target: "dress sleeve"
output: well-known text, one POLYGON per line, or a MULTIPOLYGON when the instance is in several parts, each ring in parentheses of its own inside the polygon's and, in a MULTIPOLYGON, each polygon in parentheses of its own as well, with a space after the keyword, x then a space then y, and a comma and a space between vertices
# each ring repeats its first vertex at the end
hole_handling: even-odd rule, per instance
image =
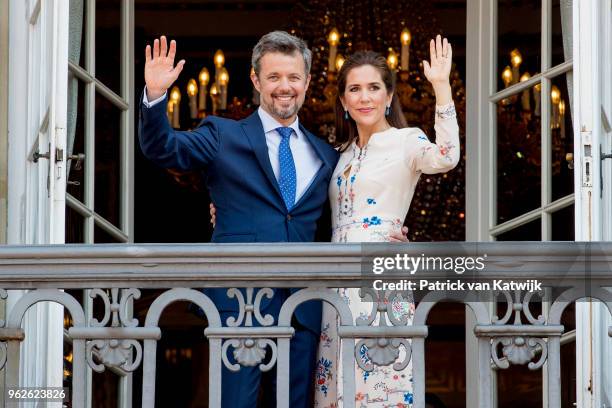
POLYGON ((443 106, 436 106, 434 130, 436 134, 436 142, 432 144, 422 130, 416 129, 417 135, 406 139, 404 152, 407 165, 415 171, 430 174, 446 172, 454 168, 459 161, 460 156, 459 135, 459 131, 454 103, 450 103, 443 106))

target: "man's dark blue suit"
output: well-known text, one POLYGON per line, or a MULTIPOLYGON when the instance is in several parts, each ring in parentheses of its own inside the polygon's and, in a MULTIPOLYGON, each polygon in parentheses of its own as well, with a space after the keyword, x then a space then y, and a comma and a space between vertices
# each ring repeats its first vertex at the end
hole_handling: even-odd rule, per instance
MULTIPOLYGON (((327 202, 329 182, 339 154, 330 146, 300 126, 322 163, 313 181, 291 210, 287 210, 271 166, 263 127, 257 111, 244 120, 237 121, 211 116, 200 123, 199 127, 191 131, 174 131, 166 118, 166 100, 148 108, 141 103, 139 127, 140 146, 145 156, 159 166, 184 170, 201 170, 205 172, 206 184, 212 201, 216 206, 217 221, 212 239, 215 243, 265 242, 310 242, 314 240, 317 223, 327 202)), ((321 302, 311 301, 300 306, 295 312, 298 328, 291 342, 290 381, 291 407, 306 407, 309 399, 309 388, 314 379, 309 373, 314 373, 317 347, 321 321, 321 302)), ((224 368, 222 382, 222 404, 224 408, 252 407, 256 404, 261 377, 258 367, 241 367, 240 372, 234 373, 224 368)), ((227 298, 227 289, 208 289, 203 292, 211 298, 221 313, 223 322, 238 311, 238 300, 227 298)), ((272 299, 263 298, 261 310, 277 318, 283 301, 294 291, 277 289, 272 299)), ((273 406, 275 390, 265 390, 266 408, 273 406)), ((301 157, 293 157, 297 162, 301 157)))

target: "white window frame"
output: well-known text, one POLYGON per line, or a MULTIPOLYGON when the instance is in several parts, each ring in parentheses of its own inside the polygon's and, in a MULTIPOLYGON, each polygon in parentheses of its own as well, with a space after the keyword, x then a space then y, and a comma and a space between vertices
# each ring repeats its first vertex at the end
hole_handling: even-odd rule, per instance
MULTIPOLYGON (((571 194, 556 200, 552 201, 551 162, 551 141, 550 118, 551 102, 549 97, 541 97, 541 203, 539 207, 500 224, 497 223, 497 142, 496 103, 509 96, 530 88, 537 83, 541 83, 541 95, 550 95, 552 78, 576 70, 575 57, 551 68, 552 0, 542 0, 541 27, 541 65, 540 72, 527 81, 518 83, 500 91, 496 90, 500 71, 497 65, 497 20, 497 0, 467 0, 467 44, 466 95, 467 99, 466 126, 466 240, 471 241, 493 241, 499 235, 540 218, 542 240, 550 240, 552 236, 552 213, 574 204, 578 209, 577 194, 571 194)), ((466 372, 478 372, 477 361, 477 340, 473 332, 475 320, 466 307, 466 372)), ((479 378, 468 376, 466 387, 466 406, 479 406, 478 386, 479 378)), ((574 0, 573 26, 574 54, 576 54, 577 10, 579 1, 574 0)), ((575 226, 575 238, 579 238, 584 219, 576 208, 575 226)), ((577 360, 587 337, 577 328, 577 360)), ((492 377, 493 399, 490 406, 497 407, 497 394, 495 376, 492 377)), ((543 377, 542 387, 543 399, 546 407, 547 383, 543 377)), ((574 139, 578 131, 577 114, 573 111, 574 139)), ((574 73, 574 96, 581 84, 574 73)), ((572 341, 573 334, 566 334, 564 341, 572 341)), ((577 374, 580 375, 580 365, 577 361, 577 374)), ((579 163, 575 163, 575 175, 578 169, 579 163)), ((575 180, 575 192, 580 191, 575 180)), ((546 364, 541 374, 546 374, 546 364)), ((577 319, 580 310, 577 304, 577 319)), ((575 153, 578 145, 575 139, 575 153)))
POLYGON ((472 24, 477 20, 475 29, 468 24, 468 36, 471 48, 468 44, 467 84, 468 88, 467 141, 467 153, 466 204, 467 232, 468 240, 493 241, 496 236, 538 219, 542 222, 541 239, 546 242, 552 238, 552 213, 574 204, 574 193, 552 201, 551 162, 550 98, 541 97, 541 203, 539 207, 499 224, 497 222, 497 196, 496 103, 511 95, 515 95, 541 82, 541 95, 550 95, 552 79, 573 70, 573 61, 569 60, 551 68, 551 56, 552 0, 542 0, 541 59, 540 72, 534 75, 527 81, 517 83, 502 90, 497 91, 497 79, 500 74, 497 65, 497 0, 468 0, 468 18, 472 24), (480 37, 477 42, 481 49, 474 49, 476 36, 480 37))
POLYGON ((7 188, 8 182, 8 92, 9 81, 8 79, 9 65, 8 59, 9 53, 9 1, 2 1, 0 4, 0 76, 3 80, 0 83, 0 244, 6 243, 7 237, 7 208, 8 192, 7 188))
MULTIPOLYGON (((134 111, 135 107, 134 54, 134 0, 121 0, 120 39, 121 54, 120 59, 120 94, 117 94, 96 77, 95 68, 96 0, 84 0, 83 46, 84 55, 82 67, 69 61, 69 70, 79 81, 79 86, 84 86, 84 142, 85 152, 83 185, 84 189, 83 202, 66 192, 66 204, 84 218, 84 243, 93 244, 95 225, 119 242, 126 243, 134 243, 134 111), (96 92, 116 107, 121 110, 120 141, 120 185, 119 226, 115 226, 101 215, 95 212, 95 106, 96 92)), ((126 373, 118 378, 118 407, 127 408, 132 406, 132 391, 133 377, 132 373, 126 373)), ((89 295, 89 290, 84 290, 85 303, 84 308, 88 319, 93 316, 93 300, 89 295)), ((88 366, 87 373, 87 403, 91 404, 93 382, 92 371, 88 366)), ((129 313, 132 313, 132 304, 128 304, 129 313)))
MULTIPOLYGON (((588 0, 574 3, 574 54, 577 85, 574 90, 574 100, 578 101, 575 113, 575 143, 577 154, 575 189, 581 193, 576 195, 576 239, 583 241, 610 240, 612 228, 610 215, 612 191, 611 185, 612 177, 610 160, 601 161, 601 152, 609 153, 612 145, 609 120, 612 112, 612 85, 610 63, 612 56, 610 36, 612 32, 612 2, 608 0, 588 0), (587 161, 592 167, 590 184, 586 172, 587 161)), ((577 342, 577 352, 586 357, 577 360, 577 406, 587 408, 598 408, 610 405, 612 381, 612 341, 607 335, 611 320, 608 309, 598 301, 581 301, 576 307, 577 335, 584 340, 577 342)))
POLYGON ((84 243, 94 243, 94 226, 97 226, 119 242, 132 243, 134 239, 133 234, 134 222, 133 218, 134 208, 134 66, 134 0, 121 0, 121 40, 120 94, 116 93, 97 78, 95 72, 96 0, 84 0, 85 6, 83 32, 84 68, 69 61, 69 70, 79 81, 79 86, 84 86, 84 144, 85 148, 84 175, 84 196, 82 202, 67 192, 66 197, 66 204, 84 218, 84 243), (96 93, 105 98, 117 108, 121 110, 120 143, 120 205, 119 209, 120 217, 119 226, 115 226, 101 215, 96 213, 94 207, 95 195, 95 104, 96 93))
MULTIPOLYGON (((8 58, 9 76, 7 89, 8 95, 8 180, 6 241, 10 244, 60 244, 64 242, 65 192, 65 160, 66 138, 67 49, 68 29, 67 24, 68 0, 43 1, 39 0, 11 0, 8 4, 8 27, 9 37, 8 58), (45 159, 34 160, 34 152, 47 155, 45 159)), ((62 362, 62 336, 63 306, 53 303, 43 303, 32 306, 22 322, 26 332, 37 334, 25 339, 21 346, 21 350, 28 350, 20 362, 19 378, 11 377, 11 373, 3 373, 10 383, 18 383, 25 386, 61 386, 63 377, 62 362)), ((9 291, 5 309, 10 311, 21 296, 23 291, 9 291)))

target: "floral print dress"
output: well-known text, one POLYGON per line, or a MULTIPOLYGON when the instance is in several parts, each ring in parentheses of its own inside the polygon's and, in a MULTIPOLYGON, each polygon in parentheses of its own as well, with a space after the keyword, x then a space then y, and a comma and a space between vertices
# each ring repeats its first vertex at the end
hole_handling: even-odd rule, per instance
MULTIPOLYGON (((459 131, 453 103, 436 107, 435 123, 436 143, 431 143, 425 134, 418 128, 390 129, 372 135, 366 146, 360 148, 354 143, 341 154, 330 184, 329 193, 332 210, 332 242, 389 242, 389 232, 400 231, 421 173, 432 174, 446 172, 455 167, 459 160, 459 131)), ((410 407, 413 401, 411 364, 398 373, 391 366, 374 366, 374 371, 366 372, 355 364, 355 399, 357 407, 387 408, 392 407, 410 407)), ((334 408, 343 406, 342 380, 341 347, 337 333, 338 321, 335 309, 324 302, 321 338, 319 346, 315 390, 315 408, 334 408)), ((357 288, 342 288, 337 291, 350 307, 354 318, 367 317, 372 310, 371 303, 361 300, 357 288)), ((392 306, 396 317, 406 316, 410 325, 414 311, 414 302, 396 301, 392 306)), ((366 349, 364 345, 359 352, 360 358, 367 361, 366 349)), ((400 347, 399 362, 405 359, 405 350, 400 347)), ((378 325, 378 316, 373 324, 378 325)))

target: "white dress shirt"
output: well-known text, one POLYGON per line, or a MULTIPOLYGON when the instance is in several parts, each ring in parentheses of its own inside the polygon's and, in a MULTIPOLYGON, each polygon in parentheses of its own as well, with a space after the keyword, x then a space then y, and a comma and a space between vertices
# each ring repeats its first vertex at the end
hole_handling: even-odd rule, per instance
MULTIPOLYGON (((290 126, 294 131, 289 142, 296 169, 297 182, 296 183, 296 203, 306 191, 314 179, 318 171, 322 165, 322 161, 318 156, 308 140, 305 134, 300 130, 297 116, 295 120, 290 126)), ((280 164, 279 161, 279 147, 281 140, 281 136, 275 129, 283 126, 267 112, 263 108, 259 107, 257 112, 262 123, 268 150, 269 158, 272 169, 277 180, 279 179, 280 164)), ((149 102, 147 98, 146 88, 142 99, 144 104, 148 109, 160 102, 166 97, 166 93, 153 101, 149 102)))

